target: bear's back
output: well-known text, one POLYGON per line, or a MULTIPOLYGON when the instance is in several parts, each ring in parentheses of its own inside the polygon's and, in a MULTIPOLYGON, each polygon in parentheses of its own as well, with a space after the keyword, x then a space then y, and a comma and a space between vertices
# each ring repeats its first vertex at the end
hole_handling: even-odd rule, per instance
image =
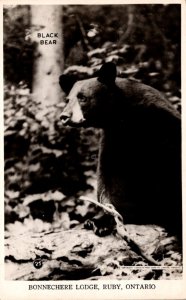
POLYGON ((123 93, 123 98, 127 99, 133 107, 134 106, 142 106, 147 108, 151 106, 155 108, 165 110, 177 118, 180 119, 180 114, 164 96, 163 94, 156 89, 152 87, 137 81, 130 79, 125 79, 118 77, 116 79, 116 85, 123 93))

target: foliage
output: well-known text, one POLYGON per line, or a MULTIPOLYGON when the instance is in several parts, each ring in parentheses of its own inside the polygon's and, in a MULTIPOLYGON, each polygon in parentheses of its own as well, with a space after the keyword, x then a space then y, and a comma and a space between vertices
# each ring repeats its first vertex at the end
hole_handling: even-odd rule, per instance
POLYGON ((94 146, 95 142, 92 138, 91 151, 88 143, 90 131, 88 131, 80 137, 80 132, 76 129, 64 129, 59 123, 59 107, 50 107, 43 110, 40 103, 35 103, 26 87, 20 84, 18 90, 13 87, 5 89, 5 140, 5 187, 6 195, 10 201, 12 207, 18 204, 21 198, 28 194, 41 193, 58 189, 69 196, 74 195, 79 191, 89 187, 86 183, 85 176, 86 168, 92 168, 95 172, 95 160, 90 158, 98 148, 94 146), (85 142, 82 147, 81 140, 85 142), (84 157, 81 156, 83 151, 84 157))
POLYGON ((26 82, 29 87, 31 87, 32 77, 33 57, 33 53, 34 45, 30 41, 26 39, 26 34, 30 27, 30 15, 29 6, 21 5, 16 6, 5 6, 3 11, 4 31, 3 39, 4 49, 4 75, 6 82, 10 82, 16 84, 23 80, 26 82))
MULTIPOLYGON (((88 60, 87 53, 88 50, 102 47, 107 42, 115 44, 121 48, 127 44, 132 46, 132 52, 138 53, 133 61, 134 56, 131 52, 130 55, 124 63, 130 63, 150 61, 152 66, 157 61, 158 66, 161 70, 161 77, 165 81, 173 81, 178 88, 181 84, 180 75, 181 31, 180 33, 181 11, 180 5, 161 5, 155 4, 153 5, 83 5, 64 6, 62 19, 63 27, 65 60, 66 66, 87 64, 88 60)), ((26 37, 30 29, 30 6, 19 5, 17 6, 5 6, 4 11, 4 64, 6 81, 16 84, 23 79, 31 88, 32 76, 33 52, 34 46, 26 37)))

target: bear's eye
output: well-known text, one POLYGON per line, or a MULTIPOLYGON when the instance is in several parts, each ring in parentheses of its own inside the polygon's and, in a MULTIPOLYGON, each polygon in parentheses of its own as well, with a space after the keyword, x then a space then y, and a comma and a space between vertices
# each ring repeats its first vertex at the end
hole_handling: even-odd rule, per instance
POLYGON ((69 98, 66 97, 64 100, 65 104, 68 104, 69 102, 69 98))
POLYGON ((87 98, 81 93, 80 94, 79 92, 77 96, 81 103, 82 102, 86 102, 87 98))

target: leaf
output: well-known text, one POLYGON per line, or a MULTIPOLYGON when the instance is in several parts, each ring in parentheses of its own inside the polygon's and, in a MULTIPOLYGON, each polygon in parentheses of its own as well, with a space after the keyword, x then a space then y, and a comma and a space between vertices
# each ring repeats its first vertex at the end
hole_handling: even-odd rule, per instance
POLYGON ((6 130, 4 134, 5 137, 13 135, 17 133, 17 131, 13 130, 6 130))
POLYGON ((24 88, 18 90, 20 96, 30 95, 28 94, 30 94, 30 90, 27 88, 22 89, 24 88))
POLYGON ((19 218, 22 218, 20 219, 24 218, 29 215, 30 211, 30 208, 29 207, 22 204, 18 204, 15 208, 14 211, 18 214, 19 218))
POLYGON ((148 74, 150 77, 156 77, 161 74, 157 72, 152 72, 148 74))
POLYGON ((69 229, 71 224, 69 216, 69 214, 65 212, 63 212, 59 214, 57 213, 55 216, 55 222, 53 223, 53 227, 56 228, 64 228, 62 229, 67 230, 69 229))
POLYGON ((22 128, 24 129, 20 130, 19 135, 22 136, 26 136, 27 131, 26 128, 22 128))
POLYGON ((20 192, 18 191, 9 190, 5 192, 5 195, 10 199, 15 199, 19 197, 20 196, 20 192))
POLYGON ((39 162, 35 164, 31 164, 29 167, 30 172, 37 172, 41 167, 41 166, 40 162, 39 162))
POLYGON ((9 117, 14 115, 15 114, 15 110, 14 109, 10 109, 8 110, 4 113, 5 117, 9 117))
POLYGON ((79 73, 86 74, 91 76, 93 73, 93 72, 92 68, 83 66, 74 65, 69 67, 65 70, 64 74, 75 73, 73 74, 79 73))
POLYGON ((50 149, 46 147, 42 146, 41 145, 41 149, 43 153, 46 153, 51 154, 52 153, 57 157, 61 156, 63 153, 63 151, 56 149, 50 149))
POLYGON ((55 201, 60 201, 64 199, 65 198, 67 197, 62 193, 58 191, 53 192, 51 194, 51 198, 55 201))
POLYGON ((34 124, 31 124, 30 130, 31 132, 35 132, 39 129, 39 125, 36 123, 32 123, 34 124))
POLYGON ((41 199, 41 198, 43 194, 32 194, 34 195, 29 195, 24 198, 23 206, 24 204, 25 206, 37 200, 41 199))
POLYGON ((132 67, 128 68, 121 73, 123 73, 127 75, 133 75, 137 73, 139 69, 134 66, 130 66, 132 67))
POLYGON ((40 232, 47 231, 51 229, 51 224, 47 222, 43 222, 41 219, 37 219, 33 220, 32 218, 26 218, 23 223, 26 229, 26 231, 36 232, 40 232))
POLYGON ((87 210, 88 206, 88 203, 85 203, 85 205, 77 205, 75 209, 76 214, 81 215, 83 217, 85 217, 88 212, 88 208, 87 210))
POLYGON ((36 233, 47 231, 51 230, 51 224, 46 222, 41 221, 43 220, 37 219, 33 220, 32 218, 25 218, 23 223, 18 221, 14 222, 16 223, 11 223, 6 225, 6 230, 12 234, 22 234, 27 232, 36 233))
MULTIPOLYGON (((105 54, 106 52, 105 48, 99 48, 92 50, 87 53, 88 56, 90 57, 95 56, 96 57, 100 57, 100 54, 105 54)), ((102 55, 101 56, 102 58, 102 55)))

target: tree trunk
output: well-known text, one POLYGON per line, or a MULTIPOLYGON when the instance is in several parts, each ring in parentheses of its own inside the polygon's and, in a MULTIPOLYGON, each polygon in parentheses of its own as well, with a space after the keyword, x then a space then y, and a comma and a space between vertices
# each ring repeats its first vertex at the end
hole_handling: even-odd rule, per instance
POLYGON ((62 26, 62 6, 54 5, 31 5, 31 11, 32 27, 34 34, 34 39, 36 46, 34 55, 33 88, 33 94, 34 98, 37 102, 41 102, 42 106, 49 106, 58 103, 61 95, 61 91, 58 83, 58 79, 60 75, 63 68, 63 49, 62 26))

